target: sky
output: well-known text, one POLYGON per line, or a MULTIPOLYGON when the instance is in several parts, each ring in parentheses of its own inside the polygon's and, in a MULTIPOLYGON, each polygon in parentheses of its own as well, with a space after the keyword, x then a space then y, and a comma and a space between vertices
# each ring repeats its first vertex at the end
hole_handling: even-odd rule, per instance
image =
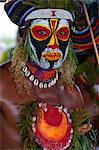
POLYGON ((5 11, 4 10, 4 3, 2 2, 0 2, 0 65, 1 65, 9 61, 10 60, 9 53, 9 49, 13 48, 14 46, 15 48, 16 43, 16 39, 17 29, 18 29, 16 25, 13 23, 12 22, 8 17, 5 11))
POLYGON ((13 23, 11 22, 6 13, 4 10, 4 3, 0 2, 0 41, 2 41, 2 39, 7 38, 15 39, 16 38, 17 26, 13 23))

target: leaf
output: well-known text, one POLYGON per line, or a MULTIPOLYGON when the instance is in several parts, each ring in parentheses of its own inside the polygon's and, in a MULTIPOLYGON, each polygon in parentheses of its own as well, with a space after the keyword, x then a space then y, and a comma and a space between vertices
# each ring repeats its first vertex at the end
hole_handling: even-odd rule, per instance
POLYGON ((72 12, 75 8, 75 2, 71 0, 23 0, 24 5, 25 4, 29 4, 37 8, 62 8, 67 9, 72 12))
POLYGON ((90 143, 88 138, 86 137, 88 136, 82 136, 81 135, 80 140, 82 146, 82 150, 90 150, 90 143))

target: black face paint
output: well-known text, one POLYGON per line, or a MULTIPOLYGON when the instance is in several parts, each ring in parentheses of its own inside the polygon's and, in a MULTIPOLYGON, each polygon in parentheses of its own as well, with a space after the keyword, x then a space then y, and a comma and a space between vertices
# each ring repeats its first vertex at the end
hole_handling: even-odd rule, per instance
POLYGON ((62 41, 59 39, 58 38, 59 45, 59 49, 62 51, 63 55, 63 60, 66 52, 66 47, 68 46, 69 38, 68 41, 62 41))
POLYGON ((31 35, 31 32, 30 35, 31 41, 33 46, 35 47, 37 56, 40 62, 42 52, 44 51, 47 46, 48 43, 51 37, 51 36, 46 40, 42 41, 38 41, 32 37, 34 36, 31 35))
POLYGON ((67 55, 68 51, 69 33, 69 25, 67 20, 55 19, 43 20, 42 18, 39 24, 39 22, 37 19, 37 25, 36 23, 32 24, 31 28, 30 29, 30 36, 29 34, 30 40, 30 44, 32 49, 34 53, 30 58, 36 62, 40 67, 45 69, 52 68, 56 68, 60 66, 65 59, 67 55), (63 22, 63 27, 62 25, 63 22))

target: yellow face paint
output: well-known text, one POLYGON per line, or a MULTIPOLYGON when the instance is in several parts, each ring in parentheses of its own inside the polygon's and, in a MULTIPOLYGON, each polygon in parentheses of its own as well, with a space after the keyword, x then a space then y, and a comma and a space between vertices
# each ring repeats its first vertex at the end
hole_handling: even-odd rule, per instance
POLYGON ((58 22, 58 19, 50 19, 51 30, 52 36, 48 44, 47 43, 47 47, 56 48, 60 47, 59 46, 58 40, 56 34, 56 30, 58 22))

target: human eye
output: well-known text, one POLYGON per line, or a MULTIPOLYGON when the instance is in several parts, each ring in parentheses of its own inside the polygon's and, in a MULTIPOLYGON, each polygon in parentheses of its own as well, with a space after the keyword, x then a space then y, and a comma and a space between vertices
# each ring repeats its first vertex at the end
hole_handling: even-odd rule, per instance
POLYGON ((62 31, 58 32, 59 35, 66 35, 66 32, 62 31))
POLYGON ((50 35, 51 34, 50 29, 47 28, 47 27, 39 25, 36 25, 32 27, 31 30, 31 31, 33 38, 37 40, 42 41, 48 38, 50 35))
POLYGON ((46 31, 42 30, 41 30, 37 32, 41 35, 46 35, 46 31))

